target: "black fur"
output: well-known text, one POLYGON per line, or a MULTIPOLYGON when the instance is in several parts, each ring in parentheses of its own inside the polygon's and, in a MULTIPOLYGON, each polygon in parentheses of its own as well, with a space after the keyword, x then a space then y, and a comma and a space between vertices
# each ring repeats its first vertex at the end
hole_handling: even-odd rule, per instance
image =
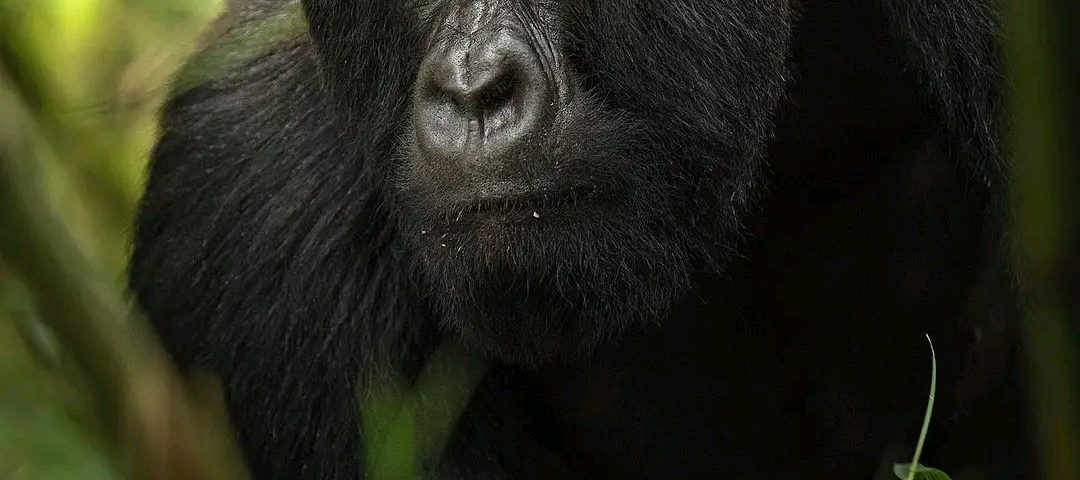
MULTIPOLYGON (((938 408, 924 461, 966 478, 1022 478, 1027 472, 1013 327, 1019 312, 1005 244, 1008 161, 1002 147, 1001 78, 997 40, 1001 27, 993 1, 876 0, 665 0, 508 0, 487 2, 514 14, 553 73, 564 77, 568 101, 555 124, 525 150, 514 174, 527 179, 552 171, 572 192, 563 199, 497 206, 493 222, 454 195, 486 172, 419 163, 410 128, 415 73, 454 1, 305 0, 312 34, 283 43, 245 67, 182 95, 170 104, 139 217, 131 286, 177 361, 186 369, 220 374, 249 465, 256 478, 362 479, 364 445, 354 406, 366 389, 389 378, 414 378, 436 345, 455 341, 494 363, 430 476, 440 478, 888 478, 890 465, 911 455, 929 374, 923 332, 934 336, 940 367, 938 408)), ((261 0, 241 13, 243 26, 277 10, 285 0, 261 0)))

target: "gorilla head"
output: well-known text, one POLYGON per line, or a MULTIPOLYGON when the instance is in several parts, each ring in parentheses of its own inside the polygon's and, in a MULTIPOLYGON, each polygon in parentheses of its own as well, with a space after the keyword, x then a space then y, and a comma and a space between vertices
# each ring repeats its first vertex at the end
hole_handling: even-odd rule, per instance
POLYGON ((581 354, 627 326, 657 321, 686 292, 694 275, 721 270, 739 238, 741 221, 754 202, 772 115, 786 82, 786 60, 792 13, 787 1, 508 0, 353 2, 345 9, 339 0, 305 0, 313 33, 329 88, 363 153, 390 181, 383 194, 410 251, 417 278, 451 329, 475 348, 502 359, 530 363, 581 354))
POLYGON ((449 334, 494 360, 431 469, 432 478, 858 478, 902 458, 881 454, 911 440, 918 420, 905 392, 923 390, 924 373, 909 363, 926 355, 918 338, 929 331, 940 353, 941 417, 930 458, 949 471, 974 464, 1008 478, 1023 478, 1015 348, 1018 305, 1006 240, 1009 165, 1002 149, 1000 26, 994 0, 839 0, 252 0, 239 9, 234 39, 259 34, 255 55, 169 102, 140 210, 131 268, 131 287, 180 368, 220 375, 253 478, 357 479, 368 467, 358 453, 381 443, 379 431, 356 429, 371 392, 387 380, 420 386, 449 334), (309 29, 296 37, 262 42, 267 23, 298 12, 300 1, 309 29))

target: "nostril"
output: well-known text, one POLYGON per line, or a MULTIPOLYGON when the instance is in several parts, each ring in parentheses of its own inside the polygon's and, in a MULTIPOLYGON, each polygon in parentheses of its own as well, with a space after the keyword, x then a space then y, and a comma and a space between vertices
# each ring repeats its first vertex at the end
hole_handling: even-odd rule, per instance
POLYGON ((521 84, 518 74, 511 68, 505 68, 500 70, 495 74, 470 83, 449 81, 429 86, 434 92, 435 101, 444 101, 450 103, 459 114, 472 118, 487 115, 509 106, 521 84))
POLYGON ((501 109, 509 104, 513 98, 520 84, 519 79, 512 69, 508 69, 477 93, 475 107, 480 113, 489 113, 501 109))

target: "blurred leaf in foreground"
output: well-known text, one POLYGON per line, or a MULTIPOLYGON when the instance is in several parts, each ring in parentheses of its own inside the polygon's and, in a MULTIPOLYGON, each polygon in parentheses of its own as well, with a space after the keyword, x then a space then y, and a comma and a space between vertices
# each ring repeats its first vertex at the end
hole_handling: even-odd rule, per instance
POLYGON ((206 389, 192 389, 175 374, 144 322, 133 312, 123 285, 131 221, 148 155, 156 134, 157 115, 168 93, 167 81, 198 46, 198 37, 220 6, 217 0, 0 0, 0 476, 19 478, 244 478, 220 405, 206 389))
POLYGON ((413 386, 409 388, 393 380, 377 386, 372 393, 360 399, 362 428, 367 446, 366 459, 371 480, 391 480, 420 478, 424 470, 435 465, 460 416, 470 401, 476 388, 486 373, 486 364, 474 356, 465 353, 450 345, 445 345, 434 354, 413 386))

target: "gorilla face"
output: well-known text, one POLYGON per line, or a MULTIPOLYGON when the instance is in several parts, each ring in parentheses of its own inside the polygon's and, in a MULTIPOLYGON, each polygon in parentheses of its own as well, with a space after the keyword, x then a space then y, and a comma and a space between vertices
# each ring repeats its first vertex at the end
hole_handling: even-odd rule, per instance
POLYGON ((476 349, 505 360, 530 363, 587 353, 594 345, 628 326, 658 321, 687 290, 694 275, 723 268, 757 192, 772 115, 787 79, 785 66, 792 13, 785 0, 667 0, 305 0, 328 86, 364 155, 386 179, 385 198, 420 280, 450 329, 476 349))

